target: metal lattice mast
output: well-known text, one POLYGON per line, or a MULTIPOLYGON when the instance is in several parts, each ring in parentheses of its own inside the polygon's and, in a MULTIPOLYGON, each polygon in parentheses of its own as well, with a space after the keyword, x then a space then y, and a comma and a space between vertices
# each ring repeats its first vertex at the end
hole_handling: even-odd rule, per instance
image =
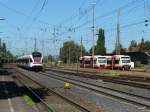
POLYGON ((117 30, 116 43, 116 47, 115 45, 116 49, 115 47, 116 51, 116 55, 120 55, 120 44, 121 46, 120 41, 120 21, 119 23, 120 10, 118 12, 118 19, 117 26, 117 30))

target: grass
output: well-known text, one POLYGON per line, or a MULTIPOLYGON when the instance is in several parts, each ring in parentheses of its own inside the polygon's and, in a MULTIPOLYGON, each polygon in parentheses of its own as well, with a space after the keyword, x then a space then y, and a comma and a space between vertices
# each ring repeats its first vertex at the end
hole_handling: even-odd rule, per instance
POLYGON ((28 96, 26 95, 23 97, 25 101, 28 105, 32 107, 36 105, 36 103, 28 96))
POLYGON ((139 64, 135 64, 135 69, 138 71, 146 72, 150 72, 150 65, 139 64))
MULTIPOLYGON (((26 95, 24 96, 23 97, 23 98, 28 105, 32 107, 37 108, 37 106, 39 110, 42 110, 39 112, 49 112, 47 109, 39 107, 40 106, 36 104, 32 99, 32 98, 26 95)), ((53 112, 53 110, 50 111, 53 112)))
POLYGON ((135 68, 144 69, 146 67, 142 64, 135 64, 135 68))
POLYGON ((101 71, 97 72, 97 75, 110 76, 119 76, 120 74, 115 71, 112 71, 108 70, 106 71, 101 71))

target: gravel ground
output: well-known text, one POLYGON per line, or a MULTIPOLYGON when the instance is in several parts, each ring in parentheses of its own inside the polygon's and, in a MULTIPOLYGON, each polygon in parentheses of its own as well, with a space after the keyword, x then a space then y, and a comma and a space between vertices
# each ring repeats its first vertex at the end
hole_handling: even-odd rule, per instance
MULTIPOLYGON (((125 85, 117 84, 109 82, 104 82, 103 80, 99 79, 95 79, 85 78, 77 76, 69 75, 64 75, 63 73, 63 76, 70 78, 75 79, 82 81, 89 82, 93 84, 99 85, 105 87, 112 88, 118 90, 120 90, 124 92, 130 93, 141 96, 148 98, 150 98, 150 90, 146 89, 145 89, 134 87, 129 86, 125 85)), ((46 73, 55 73, 53 72, 47 71, 46 73)), ((62 74, 61 73, 57 73, 57 75, 61 75, 62 76, 62 74)))
MULTIPOLYGON (((150 72, 139 72, 134 70, 132 71, 133 70, 129 71, 125 71, 117 70, 113 70, 114 72, 115 72, 121 75, 128 76, 142 77, 146 77, 150 78, 150 72)), ((104 70, 96 69, 88 68, 80 68, 79 66, 78 70, 82 72, 92 72, 90 73, 94 72, 92 73, 99 72, 103 72, 104 70)), ((75 73, 77 71, 77 67, 73 65, 74 66, 69 66, 61 67, 57 68, 59 67, 54 67, 54 69, 67 70, 65 71, 74 70, 75 73)), ((106 70, 104 71, 110 71, 111 73, 112 70, 106 70)))
MULTIPOLYGON (((25 81, 28 85, 29 86, 35 91, 40 92, 40 95, 39 96, 50 106, 53 111, 54 109, 54 112, 83 112, 77 108, 74 106, 73 106, 67 102, 57 96, 53 94, 48 92, 48 91, 43 88, 42 88, 38 85, 34 83, 32 83, 34 82, 25 77, 21 76, 23 78, 24 78, 25 81)), ((32 72, 33 76, 36 76, 38 78, 35 74, 35 73, 32 72)), ((44 83, 43 81, 42 83, 44 83)))
MULTIPOLYGON (((81 88, 74 85, 72 85, 72 88, 66 92, 68 93, 75 97, 79 99, 86 99, 88 103, 89 102, 93 104, 94 104, 100 108, 104 111, 109 112, 147 112, 145 111, 150 112, 150 110, 148 110, 144 107, 141 107, 124 102, 108 97, 107 97, 103 95, 98 94, 94 92, 90 91, 86 89, 81 88)), ((30 77, 34 78, 35 79, 43 84, 48 87, 57 89, 61 92, 64 92, 63 86, 64 82, 53 79, 46 76, 31 72, 29 72, 30 77)))
MULTIPOLYGON (((101 85, 105 87, 115 88, 116 90, 119 89, 119 90, 131 93, 141 95, 144 93, 147 95, 145 96, 148 96, 150 91, 148 90, 136 88, 127 86, 125 86, 117 84, 114 85, 113 83, 108 83, 104 82, 101 80, 97 80, 85 78, 83 78, 76 76, 69 75, 69 76, 67 74, 67 78, 68 76, 70 78, 71 76, 71 78, 81 80, 86 82, 86 81, 90 82, 94 84, 101 85), (138 94, 139 93, 141 94, 138 94)), ((59 73, 56 75, 60 74, 61 76, 63 75, 59 73)), ((138 109, 145 109, 141 107, 141 108, 138 109)), ((122 108, 118 109, 121 110, 121 109, 124 110, 122 108)), ((93 95, 92 98, 94 98, 95 99, 93 95)), ((90 97, 89 95, 88 97, 90 97)))

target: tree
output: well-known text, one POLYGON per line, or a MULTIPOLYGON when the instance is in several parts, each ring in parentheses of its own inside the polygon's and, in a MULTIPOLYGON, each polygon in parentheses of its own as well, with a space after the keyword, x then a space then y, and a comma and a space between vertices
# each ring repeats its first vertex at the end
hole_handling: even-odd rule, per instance
POLYGON ((150 51, 150 41, 145 41, 144 46, 144 50, 146 51, 150 51))
MULTIPOLYGON (((124 49, 123 47, 120 43, 120 54, 124 54, 126 51, 125 47, 124 49)), ((116 54, 116 49, 114 49, 112 53, 112 54, 116 54)))
MULTIPOLYGON (((89 53, 87 54, 92 55, 92 48, 93 48, 92 46, 89 50, 89 53)), ((96 46, 94 46, 94 51, 96 51, 96 46)))
MULTIPOLYGON (((60 60, 64 62, 65 63, 76 63, 79 58, 81 54, 81 46, 77 44, 73 41, 68 41, 63 43, 63 47, 61 48, 60 49, 60 60)), ((82 54, 85 55, 87 53, 83 45, 82 47, 82 54)))
POLYGON ((48 55, 48 57, 47 57, 49 61, 53 62, 55 60, 53 56, 52 55, 48 55))
POLYGON ((150 41, 144 41, 144 38, 142 38, 141 41, 138 46, 139 46, 139 51, 143 52, 146 51, 150 51, 150 41))
POLYGON ((130 44, 129 49, 131 51, 138 51, 138 46, 136 41, 134 40, 132 40, 130 44))
POLYGON ((0 38, 0 64, 4 62, 13 61, 13 56, 9 50, 7 50, 6 43, 2 42, 4 43, 2 43, 0 38))
POLYGON ((105 34, 103 29, 99 29, 98 36, 97 45, 95 47, 95 54, 99 54, 102 55, 106 54, 105 41, 105 34))
POLYGON ((131 47, 137 47, 137 42, 134 40, 132 40, 130 46, 131 47))
POLYGON ((126 50, 120 43, 120 54, 124 54, 126 51, 126 50))
POLYGON ((144 50, 144 38, 142 36, 141 43, 139 45, 139 50, 142 51, 144 50))
POLYGON ((2 50, 5 54, 7 50, 6 49, 6 44, 4 42, 2 46, 2 50))

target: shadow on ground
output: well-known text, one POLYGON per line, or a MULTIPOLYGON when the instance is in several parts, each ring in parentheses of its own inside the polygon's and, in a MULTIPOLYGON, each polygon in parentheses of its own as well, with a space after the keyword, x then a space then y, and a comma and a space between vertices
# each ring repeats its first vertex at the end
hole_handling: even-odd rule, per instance
MULTIPOLYGON (((14 81, 7 81, 7 78, 10 77, 15 78, 15 76, 13 76, 11 72, 8 71, 8 69, 0 69, 0 100, 8 99, 9 98, 22 97, 26 95, 30 97, 30 99, 31 97, 33 101, 37 103, 41 101, 37 99, 25 86, 17 85, 19 84, 14 81), (3 81, 2 77, 5 76, 5 81, 3 81)), ((45 99, 46 96, 48 96, 48 92, 47 90, 43 88, 39 88, 37 89, 31 88, 33 91, 39 95, 41 99, 45 99)))

